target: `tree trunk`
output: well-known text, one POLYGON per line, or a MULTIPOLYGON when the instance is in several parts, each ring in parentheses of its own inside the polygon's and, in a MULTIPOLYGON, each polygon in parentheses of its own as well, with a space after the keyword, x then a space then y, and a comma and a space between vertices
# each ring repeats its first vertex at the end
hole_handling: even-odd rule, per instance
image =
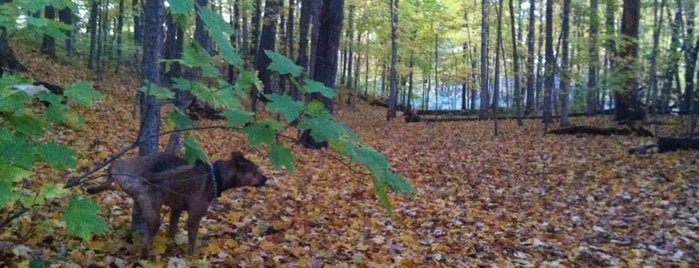
POLYGON ((143 38, 143 29, 144 27, 142 22, 143 22, 141 6, 141 0, 133 0, 132 3, 132 12, 134 28, 134 42, 137 44, 142 44, 143 38))
MULTIPOLYGON (((316 68, 313 74, 314 80, 321 82, 327 87, 331 88, 335 88, 335 83, 337 72, 337 65, 339 46, 342 30, 343 12, 344 0, 323 0, 319 20, 319 33, 316 62, 315 63, 316 68)), ((311 148, 316 148, 327 147, 327 143, 317 143, 311 136, 309 131, 305 130, 300 135, 299 142, 305 146, 311 148)), ((312 93, 309 98, 318 100, 324 104, 326 109, 332 114, 334 113, 334 99, 324 97, 318 93, 312 93)))
MULTIPOLYGON (((510 17, 511 27, 512 48, 514 80, 515 110, 516 108, 518 126, 523 126, 522 113, 522 90, 520 84, 520 70, 518 48, 518 40, 516 39, 515 20, 514 0, 509 0, 510 17)), ((518 29, 521 30, 521 27, 518 29)))
MULTIPOLYGON (((0 27, 0 76, 2 76, 6 70, 14 71, 18 71, 22 72, 27 70, 17 59, 14 54, 13 50, 11 49, 5 27, 0 27)), ((0 0, 0 4, 4 3, 0 0)))
POLYGON ((209 6, 209 0, 196 0, 195 11, 196 9, 197 13, 195 24, 194 39, 197 40, 203 49, 210 54, 212 51, 212 41, 210 36, 207 31, 203 22, 198 14, 199 12, 199 8, 205 8, 209 6))
POLYGON ((346 83, 345 85, 349 88, 351 88, 351 84, 353 80, 353 73, 352 75, 354 53, 353 49, 354 45, 353 43, 354 37, 354 25, 353 21, 354 15, 354 5, 350 5, 348 9, 349 13, 348 22, 348 45, 347 72, 346 83))
POLYGON ((598 0, 590 0, 590 16, 589 18, 590 28, 589 32, 590 36, 590 44, 588 50, 589 57, 588 66, 588 76, 586 98, 586 109, 587 115, 591 116, 596 114, 599 105, 597 101, 597 78, 599 62, 599 53, 598 42, 599 28, 598 5, 598 0))
POLYGON ((654 0, 654 9, 653 46, 651 54, 649 76, 649 92, 647 100, 647 105, 650 109, 649 112, 656 115, 660 110, 661 105, 659 101, 659 95, 657 71, 657 59, 659 51, 659 45, 660 33, 662 29, 663 19, 663 13, 666 2, 666 0, 662 0, 659 5, 658 0, 654 0))
MULTIPOLYGON (((683 40, 683 50, 685 54, 685 70, 684 75, 685 89, 682 104, 680 107, 680 112, 684 114, 689 114, 694 100, 695 76, 696 63, 699 50, 699 40, 695 46, 695 37, 693 32, 695 15, 695 3, 693 0, 685 1, 686 7, 685 9, 686 13, 685 36, 683 40)), ((678 6, 682 6, 682 0, 677 1, 678 6)))
POLYGON ((615 120, 620 121, 636 121, 645 119, 645 112, 638 98, 638 89, 639 83, 635 67, 637 65, 638 51, 638 41, 640 17, 640 0, 624 0, 623 6, 622 23, 620 32, 624 42, 620 50, 617 58, 619 61, 618 69, 620 74, 624 76, 625 80, 623 90, 614 94, 615 102, 615 120))
MULTIPOLYGON (((40 51, 45 54, 52 56, 55 56, 55 40, 52 36, 45 34, 43 36, 42 43, 40 51)), ((44 9, 44 18, 45 18, 49 20, 54 20, 55 18, 55 8, 51 5, 47 5, 44 9)))
MULTIPOLYGON (((615 13, 617 8, 617 4, 618 0, 606 0, 605 19, 606 38, 605 47, 606 58, 605 61, 605 70, 612 70, 615 66, 616 49, 615 34, 615 24, 616 26, 615 13)), ((599 97, 598 95, 599 100, 597 102, 599 106, 598 109, 605 109, 605 97, 604 99, 605 92, 608 92, 611 86, 608 82, 603 85, 604 91, 598 91, 599 97)))
POLYGON ((545 74, 545 78, 543 106, 544 133, 548 132, 548 127, 552 120, 552 103, 551 99, 553 91, 555 72, 554 70, 555 66, 555 61, 553 49, 553 0, 546 0, 545 23, 545 74))
MULTIPOLYGON (((141 74, 141 86, 147 86, 150 84, 161 85, 160 59, 163 43, 164 0, 146 0, 144 8, 144 34, 143 58, 141 74)), ((155 97, 147 94, 139 93, 141 118, 140 123, 140 128, 138 136, 139 148, 139 155, 143 156, 158 151, 158 147, 160 124, 160 101, 155 97)), ((132 232, 136 229, 142 233, 146 230, 141 209, 135 205, 132 217, 132 232)))
POLYGON ((535 105, 535 77, 536 73, 535 58, 536 57, 535 50, 535 41, 536 19, 535 15, 536 11, 535 6, 536 0, 531 0, 529 8, 529 20, 527 40, 527 52, 528 56, 527 59, 527 80, 526 97, 525 114, 529 115, 533 112, 535 105))
MULTIPOLYGON (((180 59, 182 57, 184 36, 183 32, 180 28, 172 14, 170 12, 166 18, 167 28, 163 51, 163 58, 166 60, 180 59)), ((192 103, 193 97, 191 93, 177 89, 173 89, 175 93, 175 97, 172 101, 174 106, 178 108, 180 111, 185 112, 187 107, 192 103)), ((181 148, 181 131, 174 131, 169 137, 166 152, 172 154, 177 154, 181 148)), ((169 84, 173 79, 183 75, 182 66, 176 61, 171 63, 169 70, 165 72, 163 76, 164 84, 169 84)), ((190 74, 189 78, 193 78, 190 74)))
POLYGON ((482 119, 486 118, 486 112, 488 101, 488 43, 489 35, 488 12, 488 0, 482 0, 482 14, 481 27, 482 25, 481 34, 481 62, 480 71, 481 75, 480 92, 480 110, 479 117, 482 119))
POLYGON ((392 120, 390 119, 396 118, 397 98, 397 92, 398 88, 397 81, 397 69, 396 71, 398 44, 397 45, 398 37, 398 18, 399 0, 390 0, 391 8, 390 6, 391 19, 391 57, 390 74, 389 81, 390 85, 388 103, 387 120, 392 120))
MULTIPOLYGON (((248 60, 251 62, 255 62, 257 54, 257 50, 259 41, 259 34, 261 25, 262 9, 262 0, 255 0, 254 9, 254 13, 251 19, 251 34, 249 42, 250 43, 249 48, 249 56, 253 58, 248 60)), ((273 0, 271 1, 277 1, 273 0)))
MULTIPOLYGON (((124 0, 119 0, 118 12, 117 21, 117 26, 115 31, 116 37, 116 56, 117 66, 121 64, 118 63, 121 61, 122 49, 122 34, 123 30, 124 14, 124 0)), ((115 69, 118 70, 118 68, 115 69)))
MULTIPOLYGON (((263 85, 263 92, 266 93, 279 92, 272 83, 272 74, 268 67, 271 61, 265 53, 265 50, 275 51, 275 48, 277 25, 279 18, 279 11, 281 7, 281 0, 267 0, 265 7, 262 30, 260 36, 259 47, 255 56, 254 68, 258 71, 258 77, 263 85)), ((257 106, 258 98, 256 90, 253 90, 252 103, 252 108, 254 112, 257 106)))
POLYGON ((500 97, 500 62, 502 42, 502 18, 503 0, 498 0, 498 14, 496 33, 496 42, 494 68, 494 82, 493 103, 492 107, 493 111, 494 135, 497 136, 498 134, 498 112, 500 97))
POLYGON ((101 0, 94 0, 91 5, 89 18, 90 42, 90 50, 88 58, 88 63, 87 68, 93 70, 97 68, 98 60, 98 51, 99 47, 98 42, 99 18, 99 12, 100 8, 101 0))
POLYGON ((562 30, 561 76, 560 95, 560 101, 561 109, 559 125, 561 128, 570 126, 568 115, 568 106, 570 82, 569 49, 569 34, 570 30, 569 21, 571 0, 564 0, 563 3, 562 30))

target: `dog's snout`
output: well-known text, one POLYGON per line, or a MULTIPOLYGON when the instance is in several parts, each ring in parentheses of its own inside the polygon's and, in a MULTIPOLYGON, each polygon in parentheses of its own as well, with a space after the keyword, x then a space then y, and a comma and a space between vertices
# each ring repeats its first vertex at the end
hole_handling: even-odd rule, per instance
POLYGON ((267 180, 269 179, 266 176, 262 175, 261 176, 261 177, 258 183, 254 185, 257 187, 260 187, 265 185, 267 180))

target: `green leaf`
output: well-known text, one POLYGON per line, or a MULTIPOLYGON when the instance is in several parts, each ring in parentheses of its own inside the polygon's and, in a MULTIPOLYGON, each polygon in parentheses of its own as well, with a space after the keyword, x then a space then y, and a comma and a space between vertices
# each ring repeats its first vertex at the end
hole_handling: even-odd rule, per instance
POLYGON ((173 122, 175 126, 175 129, 186 129, 194 127, 194 123, 187 114, 183 113, 180 109, 175 107, 173 111, 169 116, 167 120, 168 121, 173 122))
POLYGON ((189 67, 197 67, 201 68, 203 74, 207 77, 215 77, 220 76, 220 73, 217 68, 216 68, 210 64, 211 58, 209 54, 202 48, 200 44, 194 42, 193 45, 189 45, 184 47, 183 52, 182 59, 181 63, 189 67))
POLYGON ((310 93, 319 93, 323 96, 327 98, 333 98, 335 97, 335 93, 333 89, 327 87, 322 83, 314 80, 308 79, 306 79, 305 82, 306 90, 310 93))
POLYGON ((174 1, 167 1, 170 5, 170 12, 173 14, 188 14, 193 8, 193 0, 178 0, 174 1))
POLYGON ((334 121, 330 115, 325 116, 321 116, 308 118, 302 121, 298 128, 310 130, 310 134, 313 139, 317 142, 322 142, 338 138, 342 132, 342 128, 334 121))
POLYGON ((172 99, 175 97, 175 93, 167 88, 161 87, 152 83, 149 81, 146 85, 139 88, 139 92, 140 91, 148 95, 153 96, 161 100, 172 99))
POLYGON ((185 149, 185 158, 188 162, 193 163, 198 159, 202 161, 207 162, 207 158, 206 154, 202 150, 199 141, 195 136, 187 135, 184 139, 183 145, 185 149))
POLYGON ((270 58, 271 62, 267 69, 275 71, 280 75, 290 74, 291 76, 296 77, 300 76, 303 70, 303 68, 295 64, 292 60, 285 56, 270 50, 265 50, 265 54, 270 58))
POLYGON ((67 86, 63 94, 70 99, 78 104, 85 106, 89 106, 93 104, 93 102, 103 99, 103 95, 93 89, 92 83, 88 82, 78 82, 67 86))
POLYGON ((250 147, 256 147, 263 143, 268 144, 273 144, 275 137, 275 130, 267 123, 264 122, 252 124, 243 128, 242 131, 247 134, 248 140, 250 147))
POLYGON ((37 96, 39 100, 47 102, 51 105, 61 105, 62 103, 65 99, 65 97, 61 95, 52 93, 53 92, 47 92, 43 91, 39 93, 38 92, 37 96))
POLYGON ((15 166, 12 166, 8 164, 4 163, 0 163, 0 181, 4 180, 8 180, 14 182, 21 180, 22 178, 26 178, 30 176, 31 175, 31 171, 27 168, 27 169, 15 166))
POLYGON ((230 127, 241 127, 245 125, 253 120, 253 113, 241 110, 229 110, 219 114, 223 116, 227 119, 227 125, 230 127))
POLYGON ((227 35, 232 35, 233 31, 232 27, 219 15, 207 7, 199 7, 199 15, 201 19, 205 24, 209 30, 209 32, 221 32, 227 35))
POLYGON ((295 171, 293 164, 294 160, 291 150, 281 143, 276 142, 272 144, 269 149, 269 155, 270 161, 274 168, 277 169, 281 167, 285 167, 287 171, 293 174, 295 171))
MULTIPOLYGON (((8 180, 3 177, 0 177, 0 208, 4 208, 6 204, 10 199, 12 195, 12 183, 8 180)), ((1 165, 0 168, 0 174, 4 173, 2 171, 3 167, 1 165)))
POLYGON ((34 115, 30 113, 26 113, 16 116, 11 116, 5 118, 14 129, 20 133, 36 138, 40 137, 44 134, 47 123, 34 115))
POLYGON ((108 225, 106 221, 98 216, 102 208, 96 204, 90 199, 85 198, 74 195, 69 202, 68 207, 64 213, 64 219, 69 233, 78 236, 84 240, 89 241, 92 233, 99 234, 105 233, 108 229, 108 225))
POLYGON ((221 104, 225 109, 239 109, 240 107, 240 103, 236 96, 237 95, 235 91, 232 87, 233 86, 227 86, 229 87, 224 87, 215 92, 214 93, 215 97, 221 104))
POLYGON ((220 32, 216 34, 212 34, 212 38, 218 46, 220 55, 222 55, 228 64, 238 66, 241 62, 241 58, 238 52, 234 49, 226 35, 220 32))
POLYGON ((390 217, 393 217, 393 214, 392 205, 389 200, 386 191, 386 184, 380 179, 376 177, 375 176, 374 186, 374 190, 375 194, 382 204, 390 217))
POLYGON ((48 164, 54 169, 75 168, 77 165, 76 157, 77 155, 73 150, 64 145, 57 144, 52 142, 51 142, 38 146, 37 151, 42 160, 48 164))
POLYGON ((29 170, 33 167, 36 160, 36 149, 34 145, 27 143, 27 141, 21 137, 13 137, 12 140, 7 141, 0 144, 0 152, 3 152, 0 155, 0 160, 7 164, 29 170))
POLYGON ((181 77, 177 77, 172 79, 173 84, 172 87, 183 91, 190 91, 192 90, 194 86, 194 82, 190 80, 181 77))
POLYGON ((290 96, 277 94, 266 94, 265 96, 270 102, 266 106, 267 110, 274 112, 281 113, 285 116, 287 122, 291 122, 297 119, 304 107, 304 105, 302 102, 294 101, 290 96))
POLYGON ((47 118, 52 122, 56 123, 60 123, 65 122, 68 117, 68 113, 67 106, 59 103, 60 104, 52 104, 47 107, 44 112, 47 118))
POLYGON ((40 196, 47 200, 50 200, 63 197, 67 192, 67 190, 55 183, 48 183, 41 187, 40 192, 40 196))
POLYGON ((244 96, 249 96, 250 90, 254 88, 255 89, 262 89, 262 83, 257 76, 256 71, 246 70, 241 70, 235 85, 234 86, 235 89, 246 93, 244 96))

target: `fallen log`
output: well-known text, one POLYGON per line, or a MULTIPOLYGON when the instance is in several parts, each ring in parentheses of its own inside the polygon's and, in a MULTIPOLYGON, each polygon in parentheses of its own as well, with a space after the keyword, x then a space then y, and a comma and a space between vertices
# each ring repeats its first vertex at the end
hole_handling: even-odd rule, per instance
POLYGON ((604 128, 588 126, 572 126, 574 127, 561 128, 552 130, 548 132, 549 134, 562 135, 600 135, 604 136, 617 135, 635 135, 641 137, 651 137, 654 135, 649 131, 642 127, 632 127, 632 126, 624 128, 604 128))

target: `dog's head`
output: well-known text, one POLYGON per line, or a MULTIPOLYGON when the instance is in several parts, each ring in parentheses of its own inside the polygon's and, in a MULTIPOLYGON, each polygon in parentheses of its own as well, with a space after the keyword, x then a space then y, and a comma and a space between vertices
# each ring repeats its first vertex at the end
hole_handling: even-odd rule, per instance
POLYGON ((244 157, 242 153, 236 151, 231 154, 231 158, 232 159, 218 162, 221 168, 221 174, 225 189, 226 188, 248 186, 255 186, 257 187, 262 186, 267 182, 267 177, 262 174, 256 164, 244 157))

